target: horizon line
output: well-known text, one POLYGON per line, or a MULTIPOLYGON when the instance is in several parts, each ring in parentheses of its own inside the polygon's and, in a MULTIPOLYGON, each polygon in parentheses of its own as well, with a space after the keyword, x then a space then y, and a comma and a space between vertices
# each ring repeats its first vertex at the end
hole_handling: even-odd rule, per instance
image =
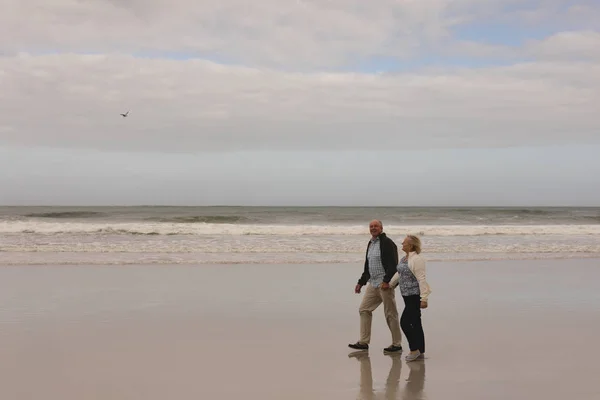
POLYGON ((229 205, 223 204, 201 205, 151 204, 126 204, 82 205, 72 204, 52 205, 48 204, 26 205, 0 204, 0 207, 86 207, 90 208, 95 207, 120 207, 124 208, 145 207, 163 207, 192 208, 196 207, 215 208, 219 207, 226 208, 238 208, 242 207, 249 208, 350 208, 600 208, 600 205, 267 205, 229 205))

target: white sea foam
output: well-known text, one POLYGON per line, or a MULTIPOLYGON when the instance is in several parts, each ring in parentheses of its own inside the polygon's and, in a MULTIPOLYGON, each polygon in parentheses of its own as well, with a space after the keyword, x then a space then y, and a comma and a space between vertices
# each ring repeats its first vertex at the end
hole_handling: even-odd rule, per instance
MULTIPOLYGON (((368 235, 293 236, 289 235, 188 235, 174 236, 152 235, 109 235, 105 233, 67 234, 17 234, 4 234, 0 247, 3 264, 23 264, 52 263, 89 264, 206 263, 312 263, 325 262, 334 263, 359 262, 364 256, 368 235)), ((428 259, 440 260, 493 259, 600 257, 600 235, 551 235, 536 235, 424 236, 424 253, 428 259)), ((390 235, 398 243, 402 236, 390 235)))
MULTIPOLYGON (((0 223, 0 233, 74 234, 123 234, 156 235, 260 235, 293 236, 366 235, 365 225, 273 225, 251 224, 222 224, 200 223, 191 224, 179 223, 91 223, 24 221, 5 221, 0 223)), ((385 225, 385 231, 390 235, 398 236, 408 233, 413 233, 425 236, 466 236, 501 235, 600 235, 600 224, 595 225, 439 225, 404 226, 392 225, 385 225)))
MULTIPOLYGON (((151 222, 146 221, 130 222, 9 220, 0 222, 0 243, 1 265, 71 264, 78 265, 105 264, 109 265, 142 264, 230 264, 239 263, 256 264, 361 263, 369 235, 364 225, 334 224, 329 225, 305 224, 230 224, 151 222)), ((424 253, 429 260, 483 260, 594 257, 600 258, 600 225, 421 225, 405 226, 386 224, 385 230, 398 244, 406 233, 417 233, 423 237, 424 253)))
POLYGON ((425 257, 430 261, 490 260, 552 258, 600 258, 600 209, 410 209, 388 208, 214 208, 210 207, 184 208, 141 207, 127 208, 0 208, 0 265, 69 264, 73 265, 178 264, 261 264, 362 263, 369 235, 366 222, 375 216, 384 220, 386 233, 399 244, 407 232, 422 235, 425 257))
MULTIPOLYGON (((244 253, 218 253, 206 254, 156 253, 145 253, 141 254, 131 253, 49 253, 40 252, 36 253, 25 252, 21 253, 13 253, 10 258, 3 259, 2 265, 26 266, 31 265, 137 265, 177 265, 181 264, 194 265, 219 264, 350 264, 360 266, 363 261, 362 254, 349 254, 345 255, 333 254, 288 254, 284 253, 280 254, 265 253, 250 257, 244 253)), ((513 260, 559 259, 600 259, 600 253, 443 253, 433 253, 426 256, 428 262, 490 261, 513 260)))

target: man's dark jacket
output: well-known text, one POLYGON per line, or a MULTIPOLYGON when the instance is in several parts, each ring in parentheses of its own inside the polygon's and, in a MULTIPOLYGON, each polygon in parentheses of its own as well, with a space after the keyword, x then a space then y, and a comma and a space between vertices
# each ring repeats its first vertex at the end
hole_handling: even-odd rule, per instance
MULTIPOLYGON (((380 246, 381 257, 381 261, 385 271, 386 271, 383 282, 389 283, 392 278, 397 271, 398 259, 398 252, 397 247, 393 240, 387 237, 385 233, 381 233, 378 237, 380 246)), ((368 249, 371 242, 370 240, 367 249, 363 273, 357 283, 363 286, 366 285, 370 278, 368 259, 368 249)))

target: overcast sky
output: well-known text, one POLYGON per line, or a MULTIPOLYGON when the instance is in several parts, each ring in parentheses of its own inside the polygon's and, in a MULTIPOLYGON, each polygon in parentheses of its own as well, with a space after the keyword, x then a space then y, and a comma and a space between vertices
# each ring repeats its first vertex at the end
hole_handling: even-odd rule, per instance
POLYGON ((0 204, 19 205, 47 204, 308 205, 600 205, 600 2, 588 0, 264 0, 253 2, 238 0, 3 0, 0 16, 0 204), (127 119, 118 115, 131 109, 127 119))

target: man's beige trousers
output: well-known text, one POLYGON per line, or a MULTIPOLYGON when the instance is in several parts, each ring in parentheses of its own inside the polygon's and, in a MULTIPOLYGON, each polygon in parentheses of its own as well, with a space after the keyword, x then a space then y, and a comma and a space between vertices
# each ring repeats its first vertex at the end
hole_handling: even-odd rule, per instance
POLYGON ((385 319, 392 335, 392 345, 397 346, 401 346, 402 337, 399 323, 398 314, 395 297, 395 290, 391 288, 385 289, 375 288, 370 284, 368 284, 359 308, 360 320, 360 343, 370 344, 371 335, 372 314, 382 302, 383 302, 385 319))

